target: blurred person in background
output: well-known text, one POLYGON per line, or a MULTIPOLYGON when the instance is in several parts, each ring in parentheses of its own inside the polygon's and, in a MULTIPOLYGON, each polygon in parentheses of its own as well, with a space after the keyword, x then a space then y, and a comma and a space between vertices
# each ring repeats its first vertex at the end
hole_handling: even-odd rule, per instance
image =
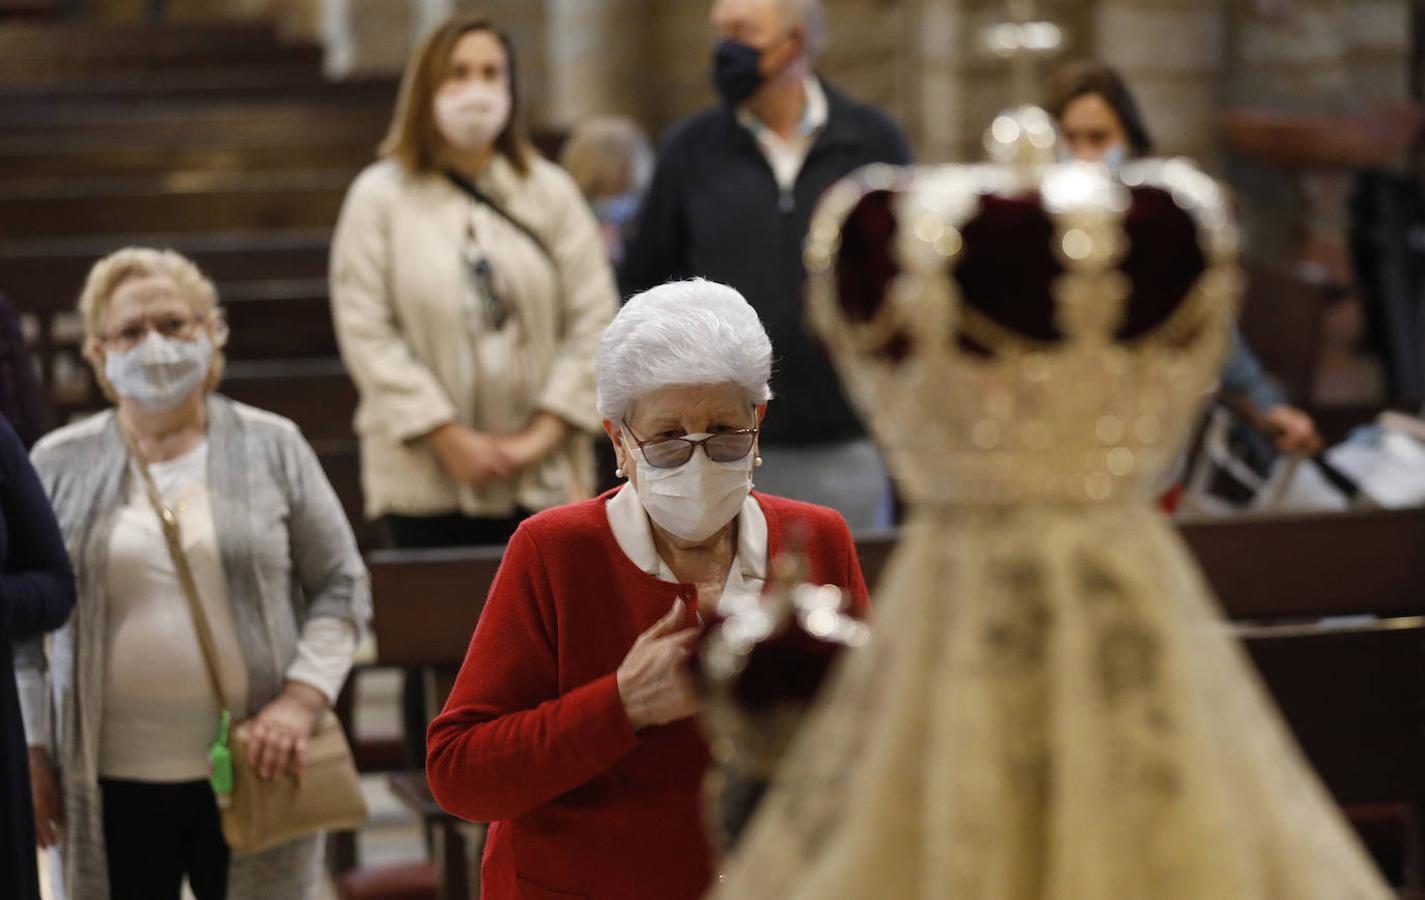
POLYGON ((302 772, 307 738, 346 680, 370 607, 368 577, 345 514, 313 450, 291 421, 212 393, 222 374, 227 330, 214 287, 190 261, 171 251, 127 247, 98 262, 90 272, 79 303, 87 357, 112 408, 53 432, 38 443, 32 457, 79 573, 75 611, 47 651, 37 638, 17 648, 16 668, 30 757, 38 844, 58 847, 51 882, 55 897, 178 900, 185 879, 198 900, 300 900, 316 889, 323 875, 322 835, 300 837, 256 854, 232 857, 223 836, 208 764, 224 705, 250 737, 250 761, 261 777, 302 772), (225 704, 215 696, 189 603, 157 512, 145 488, 144 466, 178 523, 200 602, 211 624, 225 704))
MULTIPOLYGON (((366 513, 381 522, 388 545, 399 548, 503 544, 528 514, 594 494, 593 443, 600 422, 595 407, 593 360, 600 333, 617 306, 617 292, 598 223, 568 173, 538 155, 526 135, 517 62, 509 37, 488 20, 461 15, 443 23, 425 40, 407 67, 393 120, 378 161, 360 174, 347 194, 334 235, 330 274, 333 314, 342 356, 360 394, 356 421, 366 513)), ((424 758, 424 734, 433 711, 418 673, 408 672, 404 698, 405 751, 412 766, 424 758)))
POLYGON ((74 575, 53 510, 22 443, 4 416, 0 416, 0 896, 21 900, 36 900, 40 897, 35 848, 35 833, 26 739, 16 686, 13 659, 15 643, 32 640, 63 625, 73 607, 75 595, 74 575))
POLYGON ((0 295, 0 415, 5 417, 25 448, 31 447, 48 429, 50 418, 48 404, 37 376, 34 361, 26 344, 19 314, 4 295, 0 295))
POLYGON ((588 119, 576 126, 561 150, 560 163, 569 173, 593 209, 611 262, 617 265, 623 258, 625 245, 631 234, 634 220, 652 172, 653 156, 647 136, 637 124, 627 118, 610 116, 588 119))
POLYGON ((462 15, 445 22, 426 39, 407 68, 393 121, 379 160, 360 174, 348 192, 334 235, 330 273, 333 313, 342 355, 360 393, 356 421, 367 513, 385 524, 389 543, 399 548, 503 543, 527 514, 592 494, 592 441, 598 428, 592 367, 599 334, 617 306, 617 293, 597 223, 571 177, 539 155, 526 137, 514 48, 507 36, 488 20, 462 15))
POLYGON ((772 380, 781 411, 760 434, 764 462, 757 481, 767 492, 838 509, 854 531, 890 525, 893 493, 881 457, 845 398, 825 351, 805 330, 802 249, 817 201, 829 186, 869 163, 908 164, 910 155, 900 129, 884 113, 847 98, 813 70, 822 35, 822 10, 817 0, 716 0, 709 18, 716 41, 711 76, 722 103, 675 125, 661 146, 652 182, 621 267, 621 286, 627 294, 669 281, 698 275, 739 289, 764 322, 779 355, 772 380))
MULTIPOLYGON (((1081 61, 1065 65, 1052 76, 1047 87, 1045 108, 1059 125, 1065 154, 1074 159, 1115 165, 1151 154, 1154 146, 1137 103, 1123 79, 1111 67, 1095 61, 1081 61)), ((1251 426, 1271 439, 1277 450, 1284 453, 1313 454, 1321 450, 1322 440, 1310 415, 1289 403, 1234 325, 1231 349, 1220 379, 1225 402, 1251 426)))

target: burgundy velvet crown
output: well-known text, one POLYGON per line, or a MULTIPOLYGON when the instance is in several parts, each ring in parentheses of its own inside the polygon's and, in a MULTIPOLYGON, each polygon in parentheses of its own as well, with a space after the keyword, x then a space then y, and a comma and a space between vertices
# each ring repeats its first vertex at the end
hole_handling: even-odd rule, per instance
MULTIPOLYGON (((1065 271, 1052 248, 1054 229, 1036 191, 1016 197, 982 194, 978 212, 962 227, 963 246, 953 272, 964 302, 1010 331, 1038 341, 1055 342, 1063 338, 1055 323, 1051 285, 1065 271)), ((1131 340, 1161 325, 1183 299, 1206 267, 1194 222, 1166 190, 1154 187, 1130 188, 1131 200, 1122 222, 1128 248, 1118 268, 1132 283, 1125 318, 1116 335, 1119 340, 1131 340)), ((838 299, 851 321, 867 322, 879 311, 900 268, 895 256, 897 189, 869 191, 856 205, 843 225, 834 265, 838 299)), ((910 351, 912 336, 902 332, 889 341, 882 352, 897 358, 910 351)), ((985 350, 962 335, 961 342, 970 350, 985 350)))

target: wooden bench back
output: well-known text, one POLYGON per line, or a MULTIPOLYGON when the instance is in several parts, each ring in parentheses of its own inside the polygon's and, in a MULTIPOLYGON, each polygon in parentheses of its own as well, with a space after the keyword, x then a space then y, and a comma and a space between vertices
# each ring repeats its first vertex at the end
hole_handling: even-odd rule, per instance
MULTIPOLYGON (((1242 627, 1245 647, 1309 759, 1334 795, 1343 803, 1425 800, 1425 669, 1425 509, 1290 519, 1230 520, 1186 524, 1181 531, 1231 620, 1256 623, 1297 619, 1297 624, 1242 627), (1299 622, 1306 617, 1360 615, 1369 613, 1408 617, 1345 627, 1299 622)), ((464 550, 377 553, 370 557, 376 613, 376 633, 382 663, 454 670, 463 661, 469 638, 499 563, 499 547, 464 550)), ((893 535, 874 535, 857 542, 865 572, 872 585, 895 547, 893 535)))

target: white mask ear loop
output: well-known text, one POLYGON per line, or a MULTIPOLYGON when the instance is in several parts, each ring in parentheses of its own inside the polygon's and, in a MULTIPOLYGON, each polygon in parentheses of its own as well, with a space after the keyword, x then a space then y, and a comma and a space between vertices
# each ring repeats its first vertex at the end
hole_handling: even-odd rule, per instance
MULTIPOLYGON (((619 427, 618 449, 622 449, 626 457, 628 455, 627 442, 627 431, 621 424, 619 427)), ((628 476, 624 464, 616 461, 615 476, 618 478, 624 478, 628 476)))

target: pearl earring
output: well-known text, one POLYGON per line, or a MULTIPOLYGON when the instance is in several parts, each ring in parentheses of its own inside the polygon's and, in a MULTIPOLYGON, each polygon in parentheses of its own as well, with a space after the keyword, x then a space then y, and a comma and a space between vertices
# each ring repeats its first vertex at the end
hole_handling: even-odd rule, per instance
POLYGON ((615 476, 619 478, 625 477, 625 473, 624 469, 620 466, 615 469, 615 476))
POLYGON ((763 464, 763 458, 759 455, 754 458, 754 467, 761 467, 763 464))

